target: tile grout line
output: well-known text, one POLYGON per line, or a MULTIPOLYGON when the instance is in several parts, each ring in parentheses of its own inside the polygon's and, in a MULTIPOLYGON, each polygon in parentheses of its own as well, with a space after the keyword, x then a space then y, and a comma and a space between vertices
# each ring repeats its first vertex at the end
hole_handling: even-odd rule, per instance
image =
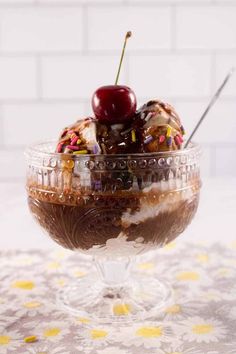
POLYGON ((178 2, 178 3, 173 0, 162 1, 158 2, 152 0, 142 1, 144 2, 136 1, 131 2, 127 0, 112 2, 114 3, 104 1, 99 3, 91 1, 82 1, 78 2, 70 1, 64 1, 57 3, 48 1, 48 3, 39 1, 40 0, 35 0, 30 3, 26 2, 18 3, 6 3, 8 2, 0 3, 0 9, 13 9, 17 8, 20 9, 41 7, 42 8, 80 8, 84 6, 84 5, 99 8, 110 7, 127 7, 125 6, 134 7, 165 7, 178 5, 179 6, 185 6, 186 8, 207 7, 213 7, 224 6, 222 7, 236 6, 235 1, 231 0, 212 1, 202 2, 195 1, 190 3, 189 1, 185 0, 178 2))
MULTIPOLYGON (((15 98, 11 98, 7 99, 8 98, 0 99, 0 105, 16 105, 39 104, 37 103, 46 104, 61 104, 86 103, 90 97, 76 97, 66 98, 60 97, 50 98, 42 97, 40 101, 36 97, 35 99, 19 98, 20 99, 15 98)), ((192 103, 197 103, 203 101, 207 103, 211 97, 211 95, 204 96, 200 96, 196 97, 192 96, 164 96, 165 99, 170 99, 173 101, 192 103)), ((225 103, 232 103, 236 101, 236 96, 221 96, 221 101, 225 103)), ((148 100, 148 97, 138 96, 138 100, 148 100)), ((127 74, 127 69, 125 69, 125 79, 129 78, 127 74)))
MULTIPOLYGON (((0 58, 8 58, 31 57, 35 57, 35 55, 39 55, 47 57, 70 56, 79 56, 84 55, 84 50, 66 50, 40 51, 4 51, 0 49, 0 58)), ((236 49, 211 49, 199 48, 201 49, 193 48, 189 48, 181 49, 175 48, 174 55, 179 56, 185 56, 189 57, 194 56, 211 56, 214 51, 215 56, 220 55, 236 55, 236 49)), ((131 56, 141 57, 146 56, 170 56, 174 54, 172 48, 166 49, 157 48, 155 49, 130 49, 129 54, 131 56)), ((95 49, 86 49, 86 55, 90 57, 91 56, 113 56, 121 53, 119 49, 110 50, 108 49, 103 49, 99 50, 95 49)), ((82 41, 89 43, 85 35, 82 41)), ((86 46, 85 42, 84 48, 86 46)))

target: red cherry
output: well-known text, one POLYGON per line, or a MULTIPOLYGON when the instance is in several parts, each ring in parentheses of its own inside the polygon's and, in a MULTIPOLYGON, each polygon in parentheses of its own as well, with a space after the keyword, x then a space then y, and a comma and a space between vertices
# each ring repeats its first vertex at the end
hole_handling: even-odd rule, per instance
POLYGON ((103 86, 97 89, 93 95, 92 100, 92 107, 95 115, 98 120, 102 122, 111 124, 124 122, 131 118, 134 114, 136 110, 137 103, 135 94, 132 89, 126 86, 120 85, 110 85, 108 86, 103 86))

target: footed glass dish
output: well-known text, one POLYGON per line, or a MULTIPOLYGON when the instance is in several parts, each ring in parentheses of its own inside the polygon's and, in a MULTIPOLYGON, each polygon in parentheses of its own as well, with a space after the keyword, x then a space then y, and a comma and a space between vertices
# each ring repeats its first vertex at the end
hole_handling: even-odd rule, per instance
POLYGON ((136 256, 163 246, 173 240, 184 231, 195 215, 198 206, 200 186, 201 186, 199 165, 200 149, 197 144, 192 144, 186 149, 176 151, 125 155, 76 155, 54 153, 55 141, 32 145, 26 152, 27 166, 27 182, 28 204, 32 215, 47 232, 53 240, 65 248, 92 256, 97 268, 97 272, 66 287, 58 295, 58 301, 69 311, 82 317, 89 317, 99 322, 108 323, 134 321, 157 315, 167 305, 171 298, 171 287, 162 280, 158 280, 151 276, 139 274, 131 270, 136 256))

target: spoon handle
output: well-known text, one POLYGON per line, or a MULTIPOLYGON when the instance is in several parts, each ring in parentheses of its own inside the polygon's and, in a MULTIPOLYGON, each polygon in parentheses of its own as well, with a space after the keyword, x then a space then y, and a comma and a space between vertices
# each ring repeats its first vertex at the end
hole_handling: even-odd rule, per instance
POLYGON ((192 132, 185 145, 184 148, 187 148, 188 145, 204 119, 216 101, 219 97, 221 92, 232 75, 235 70, 235 68, 231 68, 231 69, 220 86, 217 90, 204 112, 200 118, 197 124, 192 132))

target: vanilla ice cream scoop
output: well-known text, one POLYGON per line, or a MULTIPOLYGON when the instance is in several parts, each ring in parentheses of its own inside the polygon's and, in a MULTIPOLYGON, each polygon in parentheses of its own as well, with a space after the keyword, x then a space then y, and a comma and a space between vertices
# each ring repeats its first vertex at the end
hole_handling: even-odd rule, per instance
POLYGON ((64 129, 61 134, 57 146, 56 151, 60 153, 70 153, 75 155, 80 154, 100 154, 101 150, 99 145, 97 141, 97 121, 91 117, 79 120, 75 123, 64 129))
POLYGON ((137 124, 138 129, 142 131, 142 152, 168 151, 181 149, 183 141, 184 129, 181 123, 180 119, 178 115, 172 106, 166 103, 162 102, 158 100, 152 100, 143 105, 138 111, 137 114, 138 116, 134 124, 137 124))

